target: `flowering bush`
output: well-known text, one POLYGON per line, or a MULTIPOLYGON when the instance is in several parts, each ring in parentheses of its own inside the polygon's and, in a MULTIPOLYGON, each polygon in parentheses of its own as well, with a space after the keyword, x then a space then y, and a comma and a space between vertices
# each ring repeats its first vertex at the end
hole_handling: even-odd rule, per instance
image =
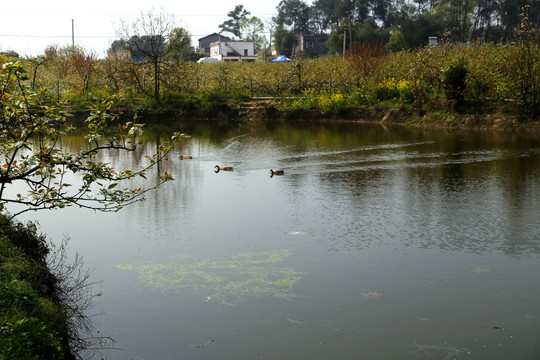
POLYGON ((339 93, 332 93, 326 92, 321 94, 318 98, 318 108, 323 114, 327 114, 331 113, 336 114, 340 112, 340 111, 344 109, 347 103, 347 98, 343 94, 339 93))
POLYGON ((303 91, 303 96, 290 98, 285 100, 284 103, 285 108, 289 110, 318 110, 324 114, 337 114, 345 108, 348 104, 348 97, 339 92, 324 91, 317 94, 313 88, 309 88, 303 91))
POLYGON ((388 100, 399 100, 403 103, 410 104, 414 101, 414 96, 412 86, 410 81, 403 79, 398 81, 393 77, 384 80, 378 84, 375 93, 377 100, 381 101, 388 100))

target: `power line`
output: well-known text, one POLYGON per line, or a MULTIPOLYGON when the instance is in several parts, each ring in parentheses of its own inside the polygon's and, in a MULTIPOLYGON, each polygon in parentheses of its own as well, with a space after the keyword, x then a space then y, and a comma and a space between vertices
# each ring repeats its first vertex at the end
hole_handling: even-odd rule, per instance
MULTIPOLYGON (((72 38, 72 35, 34 35, 24 34, 22 35, 18 34, 0 34, 0 37, 26 38, 72 38)), ((81 38, 86 39, 104 39, 115 38, 117 35, 100 36, 94 35, 77 35, 76 38, 79 39, 81 38)), ((198 36, 206 36, 209 34, 189 34, 193 37, 198 36)), ((262 31, 257 34, 271 34, 271 32, 267 31, 262 31)))
MULTIPOLYGON (((6 34, 0 34, 0 37, 6 37, 27 38, 70 38, 73 36, 69 35, 26 35, 6 34)), ((90 36, 81 35, 77 35, 76 38, 97 38, 95 39, 102 38, 110 38, 115 37, 114 35, 108 36, 98 36, 94 35, 90 36)))

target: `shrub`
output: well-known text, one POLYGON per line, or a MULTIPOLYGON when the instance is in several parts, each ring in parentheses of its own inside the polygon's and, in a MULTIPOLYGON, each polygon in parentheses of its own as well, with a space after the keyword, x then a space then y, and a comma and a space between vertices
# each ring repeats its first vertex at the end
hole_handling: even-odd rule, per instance
POLYGON ((337 114, 342 111, 345 107, 347 103, 347 98, 343 94, 339 93, 330 93, 326 92, 321 94, 318 98, 318 109, 324 114, 331 114, 329 113, 337 114))
POLYGON ((379 83, 375 90, 375 96, 378 101, 395 100, 399 100, 405 104, 409 104, 413 103, 415 98, 413 92, 413 88, 410 82, 404 79, 397 81, 394 77, 388 78, 383 81, 384 82, 379 83))
POLYGON ((37 227, 35 223, 30 222, 25 225, 18 222, 6 223, 6 218, 2 215, 0 215, 0 236, 4 236, 10 239, 12 243, 22 251, 26 256, 32 260, 40 262, 44 262, 49 252, 49 250, 46 244, 46 239, 44 235, 37 233, 37 227))
POLYGON ((506 71, 509 86, 511 90, 512 98, 521 105, 523 110, 533 115, 537 115, 540 110, 540 40, 539 32, 531 26, 528 17, 528 8, 525 8, 522 16, 522 20, 518 30, 518 41, 513 45, 508 47, 505 53, 506 71))
POLYGON ((460 58, 459 60, 450 65, 444 74, 443 87, 444 87, 447 98, 454 101, 459 104, 463 102, 465 90, 467 85, 466 80, 468 72, 466 62, 464 58, 460 58))
POLYGON ((0 274, 0 307, 2 311, 0 315, 0 359, 69 359, 74 357, 67 346, 66 314, 51 298, 48 291, 43 290, 43 284, 48 282, 52 276, 46 269, 45 262, 32 259, 32 257, 41 257, 45 251, 40 238, 35 235, 35 226, 26 227, 21 225, 10 226, 3 223, 0 234, 0 263, 2 267, 0 274), (39 250, 35 251, 27 248, 32 243, 39 244, 39 250))

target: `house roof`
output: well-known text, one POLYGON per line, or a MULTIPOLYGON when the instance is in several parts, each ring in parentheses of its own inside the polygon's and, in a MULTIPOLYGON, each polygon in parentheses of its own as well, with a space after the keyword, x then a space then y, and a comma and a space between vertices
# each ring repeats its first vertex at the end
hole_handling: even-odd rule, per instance
POLYGON ((208 35, 198 39, 200 40, 198 41, 202 41, 208 38, 215 37, 220 37, 222 39, 227 41, 231 39, 228 37, 214 32, 214 33, 208 35))
POLYGON ((225 49, 226 49, 228 53, 232 53, 234 55, 238 56, 242 56, 238 51, 234 49, 226 43, 225 44, 225 49))

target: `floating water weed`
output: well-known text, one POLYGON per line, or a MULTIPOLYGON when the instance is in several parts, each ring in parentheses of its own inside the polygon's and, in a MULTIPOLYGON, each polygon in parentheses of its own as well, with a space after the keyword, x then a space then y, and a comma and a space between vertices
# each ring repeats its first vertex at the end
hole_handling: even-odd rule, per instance
POLYGON ((160 290, 164 292, 179 292, 183 290, 190 290, 196 293, 203 293, 209 298, 224 301, 229 299, 238 300, 243 297, 266 295, 284 299, 288 299, 296 296, 292 290, 294 285, 300 280, 302 273, 298 272, 291 268, 275 266, 290 256, 290 252, 286 250, 276 250, 256 253, 239 254, 228 260, 196 259, 183 258, 182 263, 174 262, 158 264, 146 263, 119 264, 115 266, 120 269, 134 271, 139 274, 139 279, 146 285, 160 290))
POLYGON ((442 346, 434 344, 415 344, 416 349, 409 354, 418 356, 426 356, 426 355, 430 357, 439 358, 439 356, 444 356, 440 359, 446 360, 455 359, 455 356, 461 353, 465 353, 470 354, 470 350, 463 348, 459 348, 455 346, 442 346))

